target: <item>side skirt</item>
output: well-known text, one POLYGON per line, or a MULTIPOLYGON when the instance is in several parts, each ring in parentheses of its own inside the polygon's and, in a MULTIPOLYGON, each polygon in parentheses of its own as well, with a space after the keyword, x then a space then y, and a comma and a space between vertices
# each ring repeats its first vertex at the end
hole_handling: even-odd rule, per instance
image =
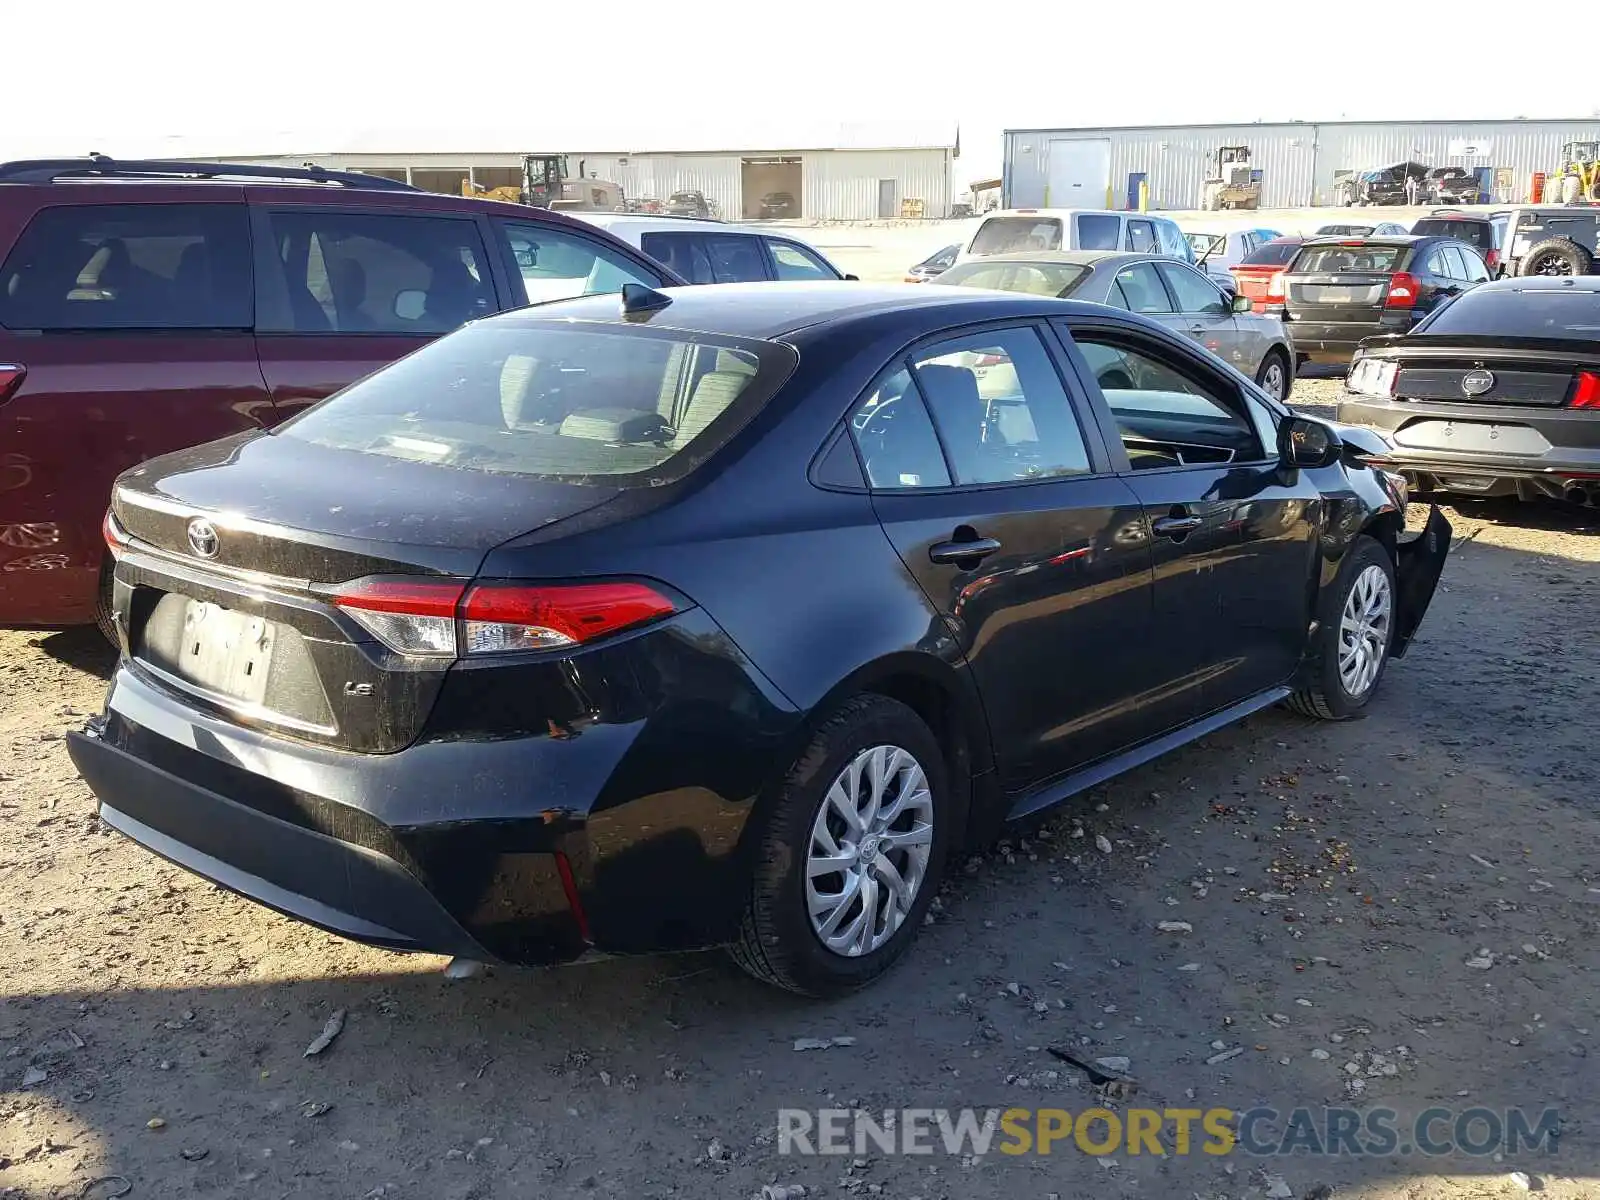
POLYGON ((1289 687, 1279 686, 1267 690, 1227 708, 1208 715, 1192 723, 1053 781, 1034 791, 1025 794, 1013 803, 1006 820, 1015 821, 1060 803, 1076 794, 1161 756, 1183 745, 1207 735, 1287 698, 1292 693, 1289 687))

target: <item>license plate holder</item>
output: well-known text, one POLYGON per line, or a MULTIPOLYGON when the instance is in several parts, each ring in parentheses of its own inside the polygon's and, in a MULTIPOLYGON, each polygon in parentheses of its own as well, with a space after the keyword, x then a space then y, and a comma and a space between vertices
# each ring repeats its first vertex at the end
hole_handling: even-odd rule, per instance
POLYGON ((1317 299, 1319 303, 1330 304, 1348 304, 1356 302, 1356 289, 1349 287, 1327 286, 1320 289, 1317 299))
POLYGON ((206 601, 188 600, 185 605, 182 642, 175 666, 180 677, 200 687, 246 703, 259 704, 264 701, 276 635, 275 625, 264 618, 224 608, 206 601))

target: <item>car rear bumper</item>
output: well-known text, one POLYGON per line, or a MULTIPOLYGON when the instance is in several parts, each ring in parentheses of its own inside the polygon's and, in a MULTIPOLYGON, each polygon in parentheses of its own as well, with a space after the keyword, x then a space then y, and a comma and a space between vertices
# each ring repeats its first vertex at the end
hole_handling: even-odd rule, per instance
MULTIPOLYGON (((393 754, 359 754, 286 738, 211 713, 124 657, 113 678, 105 713, 68 744, 73 760, 98 799, 106 822, 165 858, 271 908, 355 940, 375 945, 526 964, 570 961, 591 948, 617 953, 697 948, 727 941, 735 934, 748 878, 742 838, 756 797, 798 728, 798 715, 778 707, 724 655, 715 670, 693 660, 694 638, 716 627, 697 610, 634 641, 633 677, 665 682, 641 715, 513 735, 501 728, 473 737, 448 723, 393 754), (677 679, 660 669, 671 655, 677 679)), ((448 683, 436 713, 490 703, 481 674, 467 673, 454 700, 448 683)))
POLYGON ((1372 397, 1342 399, 1336 411, 1338 421, 1379 430, 1391 444, 1391 459, 1415 484, 1480 496, 1516 495, 1525 498, 1549 497, 1600 503, 1600 414, 1565 408, 1396 401, 1372 397))
POLYGON ((1377 322, 1326 322, 1306 317, 1305 310, 1290 310, 1284 313, 1285 326, 1292 337, 1297 352, 1312 362, 1322 364, 1345 364, 1352 358, 1357 347, 1366 338, 1407 332, 1417 320, 1410 310, 1397 310, 1393 313, 1385 312, 1377 322))

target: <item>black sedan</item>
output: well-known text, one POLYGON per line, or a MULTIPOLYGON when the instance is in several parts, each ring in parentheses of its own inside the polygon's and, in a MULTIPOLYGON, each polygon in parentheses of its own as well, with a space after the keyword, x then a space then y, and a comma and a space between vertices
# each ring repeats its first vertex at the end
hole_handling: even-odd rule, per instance
POLYGON ((471 324, 275 428, 150 461, 119 479, 106 522, 121 654, 103 713, 69 744, 107 823, 172 861, 281 911, 369 944, 517 963, 724 944, 758 977, 807 994, 831 994, 871 981, 907 949, 957 846, 1279 701, 1330 719, 1362 709, 1423 618, 1448 547, 1449 527, 1436 512, 1420 536, 1402 534, 1403 482, 1368 460, 1387 450, 1374 435, 1294 416, 1182 337, 1137 315, 1069 301, 920 286, 726 284, 556 302, 471 324))
POLYGON ((1338 409, 1340 419, 1381 430, 1393 442, 1396 465, 1419 486, 1467 495, 1555 499, 1600 506, 1600 277, 1527 277, 1502 280, 1473 290, 1443 307, 1407 335, 1364 342, 1347 375, 1347 393, 1338 409))
POLYGON ((1311 362, 1347 364, 1363 338, 1406 332, 1440 304, 1491 279, 1490 269, 1476 248, 1449 236, 1392 235, 1342 239, 1318 239, 1305 242, 1285 272, 1270 283, 1266 312, 1283 318, 1299 354, 1311 362))

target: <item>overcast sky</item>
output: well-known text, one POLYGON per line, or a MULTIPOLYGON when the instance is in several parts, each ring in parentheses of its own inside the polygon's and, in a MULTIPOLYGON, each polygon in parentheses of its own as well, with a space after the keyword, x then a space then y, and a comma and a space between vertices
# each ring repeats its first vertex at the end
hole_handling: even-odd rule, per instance
MULTIPOLYGON (((637 125, 640 150, 688 124, 746 126, 766 109, 791 126, 798 115, 830 123, 916 117, 960 121, 963 151, 958 182, 998 170, 1001 130, 1008 127, 1272 120, 1570 117, 1596 112, 1593 71, 1513 67, 1486 38, 1495 21, 1459 18, 1472 7, 1403 4, 1396 0, 1237 0, 1209 3, 1008 0, 1002 3, 811 0, 763 5, 744 0, 457 1, 273 0, 251 5, 183 0, 0 0, 6 8, 5 104, 0 116, 0 157, 117 149, 153 135, 237 139, 240 153, 252 153, 252 133, 305 133, 308 153, 322 136, 369 127, 447 129, 527 127, 528 150, 598 149, 546 144, 545 133, 583 123, 637 125)), ((1564 7, 1562 25, 1576 44, 1600 39, 1600 4, 1564 7)))

